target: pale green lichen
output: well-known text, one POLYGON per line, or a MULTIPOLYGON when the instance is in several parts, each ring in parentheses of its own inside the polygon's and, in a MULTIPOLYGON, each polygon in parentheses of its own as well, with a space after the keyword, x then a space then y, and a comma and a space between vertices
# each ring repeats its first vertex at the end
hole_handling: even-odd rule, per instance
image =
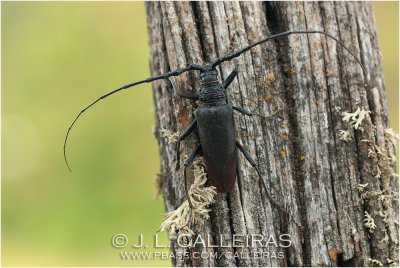
POLYGON ((380 168, 379 167, 378 165, 375 176, 373 177, 377 178, 381 178, 382 172, 380 168))
MULTIPOLYGON (((348 141, 350 140, 351 129, 354 128, 355 130, 359 130, 363 131, 363 128, 360 126, 370 113, 370 111, 367 111, 359 107, 358 107, 356 111, 352 113, 348 112, 343 112, 342 115, 342 120, 345 122, 349 123, 349 126, 347 130, 339 130, 340 138, 341 140, 348 141)), ((341 109, 336 109, 337 113, 341 109)))
POLYGON ((365 212, 365 219, 363 220, 364 222, 364 226, 368 228, 370 233, 373 233, 377 226, 375 224, 374 220, 370 214, 366 211, 365 212))
POLYGON ((370 258, 368 258, 368 261, 372 263, 373 264, 381 266, 383 266, 382 262, 378 260, 370 258))
POLYGON ((398 199, 396 195, 388 194, 386 195, 382 194, 377 198, 381 201, 386 202, 389 200, 399 201, 398 200, 398 199))
MULTIPOLYGON (((358 184, 357 188, 360 194, 362 203, 374 204, 372 202, 377 199, 382 202, 382 208, 377 211, 372 210, 370 215, 366 210, 363 222, 368 232, 372 234, 378 227, 374 221, 381 219, 385 226, 378 226, 383 228, 384 236, 377 234, 380 238, 379 242, 383 245, 388 246, 388 244, 394 245, 398 245, 398 241, 390 239, 391 235, 398 231, 394 227, 398 223, 394 216, 395 214, 391 202, 397 198, 399 193, 392 191, 391 180, 396 177, 394 169, 396 161, 395 149, 396 141, 399 137, 392 129, 384 129, 384 144, 379 143, 378 145, 374 138, 361 140, 366 146, 364 147, 371 161, 371 175, 364 178, 364 184, 358 184), (380 182, 380 188, 376 189, 377 182, 380 182)), ((342 112, 342 119, 348 127, 339 131, 340 139, 346 141, 350 141, 352 131, 364 131, 364 127, 372 132, 369 133, 371 137, 378 135, 376 126, 372 124, 369 115, 370 113, 359 106, 355 112, 342 112)), ((383 266, 382 261, 369 258, 368 261, 376 266, 383 266)), ((388 266, 398 265, 396 261, 388 259, 388 266)), ((336 108, 336 112, 340 113, 340 109, 336 108)))
POLYGON ((368 144, 368 157, 372 159, 376 168, 375 172, 374 177, 380 179, 382 176, 384 179, 384 183, 388 181, 392 177, 395 172, 392 166, 396 163, 396 156, 391 151, 384 148, 379 147, 374 141, 365 139, 361 142, 368 144))
MULTIPOLYGON (((381 190, 368 190, 367 192, 364 186, 361 191, 360 190, 362 203, 366 202, 370 203, 373 199, 377 199, 382 202, 382 208, 373 214, 375 218, 380 217, 385 227, 383 228, 384 236, 380 236, 379 244, 386 246, 390 244, 399 245, 397 240, 392 241, 389 236, 389 232, 391 234, 397 232, 396 228, 394 228, 396 221, 393 216, 395 215, 392 206, 392 200, 395 200, 397 193, 392 191, 391 184, 394 172, 394 165, 396 160, 395 153, 395 143, 393 140, 396 136, 391 129, 386 129, 384 132, 384 138, 385 144, 380 146, 372 139, 365 139, 361 141, 366 145, 366 149, 368 153, 368 158, 371 158, 372 167, 371 171, 374 179, 380 182, 381 190)), ((370 233, 374 233, 374 230, 377 229, 374 219, 368 212, 365 212, 364 225, 370 233)), ((381 262, 370 258, 369 261, 376 265, 383 266, 381 262)), ((376 136, 376 127, 373 130, 376 136)), ((396 261, 394 261, 387 264, 390 265, 396 261)))
POLYGON ((355 128, 353 129, 360 129, 362 122, 371 112, 369 111, 363 110, 362 108, 358 107, 356 111, 352 113, 347 112, 343 112, 342 115, 342 120, 350 123, 351 126, 355 128))
POLYGON ((168 144, 175 143, 177 140, 179 136, 179 133, 178 132, 174 133, 173 134, 170 130, 166 129, 161 129, 162 136, 167 138, 168 142, 168 144))
POLYGON ((369 184, 370 183, 367 183, 363 184, 358 184, 357 188, 359 192, 360 191, 361 192, 365 190, 365 189, 369 184))
POLYGON ((379 215, 382 219, 382 221, 386 224, 388 223, 388 219, 389 213, 388 211, 381 211, 380 210, 379 215))
POLYGON ((386 231, 385 232, 385 236, 380 242, 384 244, 388 244, 389 242, 389 237, 386 231))
POLYGON ((350 132, 348 129, 347 131, 343 130, 339 130, 340 138, 342 140, 346 141, 350 140, 350 132))
POLYGON ((367 193, 370 191, 365 191, 369 184, 370 183, 366 183, 364 184, 358 184, 357 187, 358 190, 361 194, 361 200, 362 204, 364 204, 364 200, 367 199, 367 193))
POLYGON ((387 261, 389 265, 389 267, 398 267, 398 263, 395 261, 389 258, 387 258, 387 261))
POLYGON ((164 214, 164 218, 159 231, 167 231, 171 239, 176 238, 177 234, 185 235, 191 237, 194 233, 190 226, 209 218, 209 211, 208 206, 215 202, 214 197, 217 194, 215 186, 204 187, 207 180, 207 175, 201 162, 201 158, 194 162, 194 173, 195 179, 189 190, 189 195, 193 208, 191 217, 189 220, 189 204, 187 200, 182 203, 177 209, 171 212, 164 214))
POLYGON ((363 199, 369 199, 373 197, 378 196, 378 199, 380 195, 381 196, 383 192, 381 191, 367 191, 363 193, 362 193, 361 197, 362 195, 363 199))

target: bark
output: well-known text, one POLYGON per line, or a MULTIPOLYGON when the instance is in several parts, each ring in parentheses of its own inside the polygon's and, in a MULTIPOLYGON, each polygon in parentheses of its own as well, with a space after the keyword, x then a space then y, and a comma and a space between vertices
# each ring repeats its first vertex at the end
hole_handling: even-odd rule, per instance
MULTIPOLYGON (((146 6, 148 19, 149 44, 151 49, 151 74, 156 75, 193 63, 207 63, 259 40, 265 36, 289 30, 322 30, 338 38, 360 58, 366 68, 368 85, 365 89, 362 70, 355 60, 334 41, 322 35, 293 35, 258 46, 239 56, 240 72, 226 93, 230 103, 264 115, 269 115, 281 109, 286 109, 269 120, 254 116, 250 118, 235 114, 236 132, 237 138, 255 159, 274 199, 283 205, 303 227, 299 228, 292 222, 285 221, 264 195, 255 171, 239 152, 238 180, 231 194, 218 194, 208 220, 194 228, 196 233, 210 239, 213 245, 234 234, 260 234, 267 237, 272 236, 278 243, 280 234, 290 234, 292 243, 289 248, 277 247, 271 244, 267 247, 198 247, 190 249, 180 249, 175 241, 171 241, 171 252, 177 253, 187 250, 191 257, 187 259, 173 259, 173 266, 359 266, 378 265, 373 259, 389 266, 391 260, 398 260, 398 226, 394 221, 398 216, 397 192, 398 184, 393 174, 393 162, 386 161, 381 154, 372 152, 375 145, 386 152, 394 152, 393 144, 385 133, 389 125, 381 60, 371 5, 366 2, 147 2, 146 6), (340 139, 340 131, 349 129, 348 124, 342 120, 342 112, 355 112, 359 107, 372 113, 362 122, 363 131, 351 128, 348 142, 340 139), (193 252, 226 253, 222 258, 194 258, 193 252), (375 229, 366 228, 366 212, 374 219, 375 229), (249 253, 235 258, 228 257, 237 252, 249 253), (270 255, 253 256, 262 250, 270 255), (278 252, 284 252, 284 258, 279 258, 278 252), (378 169, 384 171, 377 177, 378 169)), ((176 155, 175 144, 169 144, 160 133, 161 128, 180 133, 193 119, 197 103, 177 97, 164 81, 158 80, 153 85, 156 122, 155 134, 159 144, 161 183, 166 212, 174 210, 185 200, 183 170, 175 170, 176 155)), ((198 72, 184 73, 174 80, 181 91, 196 91, 200 85, 198 72)), ((193 134, 181 146, 182 160, 196 148, 198 142, 193 134)), ((222 63, 219 70, 221 81, 233 70, 233 62, 222 63)))

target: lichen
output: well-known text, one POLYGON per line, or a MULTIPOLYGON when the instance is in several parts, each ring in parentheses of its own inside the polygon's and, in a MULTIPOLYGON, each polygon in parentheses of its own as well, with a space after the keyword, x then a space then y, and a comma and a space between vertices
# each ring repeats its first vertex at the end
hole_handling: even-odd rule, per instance
POLYGON ((359 184, 357 185, 358 191, 362 192, 362 191, 366 190, 365 189, 369 184, 370 183, 367 183, 363 184, 359 184))
POLYGON ((194 223, 200 223, 205 219, 209 218, 209 211, 208 206, 215 202, 214 197, 217 194, 215 186, 204 187, 207 180, 207 175, 202 164, 202 158, 194 162, 194 173, 195 179, 189 190, 189 195, 193 208, 191 216, 189 220, 189 204, 187 199, 174 211, 164 214, 164 218, 159 231, 167 231, 171 239, 175 239, 178 233, 190 237, 195 234, 191 227, 194 223))
MULTIPOLYGON (((358 107, 356 111, 352 113, 348 112, 344 112, 340 115, 342 115, 342 121, 347 122, 349 125, 347 129, 345 130, 339 130, 340 139, 345 141, 349 141, 351 138, 350 139, 351 129, 353 129, 363 131, 362 124, 363 122, 367 117, 370 113, 370 111, 367 111, 362 108, 358 107)), ((340 111, 340 107, 335 107, 335 109, 338 113, 340 111)))
POLYGON ((387 233, 385 230, 385 236, 380 242, 384 244, 388 244, 389 242, 389 238, 387 233))
POLYGON ((389 265, 389 267, 398 267, 398 263, 395 261, 389 258, 387 258, 387 261, 389 265))
POLYGON ((167 138, 168 142, 168 144, 171 144, 176 142, 179 136, 179 133, 178 132, 174 133, 173 134, 170 130, 166 129, 161 129, 162 136, 167 138))
POLYGON ((370 233, 373 233, 377 226, 375 224, 374 220, 370 214, 366 211, 365 212, 365 219, 363 220, 364 222, 364 226, 368 228, 370 233))
POLYGON ((382 262, 378 260, 370 258, 368 258, 368 261, 372 263, 373 264, 381 266, 383 266, 382 262))
POLYGON ((346 122, 349 122, 352 127, 357 130, 358 128, 359 130, 362 123, 362 122, 371 112, 358 107, 356 111, 352 113, 347 112, 343 112, 342 115, 342 120, 346 122))
POLYGON ((339 130, 340 138, 342 140, 346 141, 350 140, 349 134, 350 136, 350 132, 348 129, 347 131, 343 130, 339 130))
POLYGON ((367 190, 369 191, 362 192, 361 195, 361 199, 363 204, 364 204, 366 200, 367 202, 369 201, 373 198, 377 196, 378 196, 378 200, 380 196, 381 196, 383 192, 381 191, 375 191, 367 190))
POLYGON ((388 222, 388 218, 389 214, 387 211, 381 211, 380 210, 379 215, 382 219, 383 222, 386 223, 388 222))
MULTIPOLYGON (((395 140, 397 136, 392 129, 384 129, 384 143, 378 145, 374 139, 363 139, 362 142, 372 165, 371 172, 373 177, 370 176, 372 189, 367 190, 368 183, 362 184, 358 184, 358 189, 360 193, 362 203, 373 204, 377 198, 383 206, 377 211, 372 210, 371 215, 365 210, 364 225, 371 234, 378 228, 374 221, 382 222, 384 226, 379 225, 380 231, 375 234, 379 237, 379 243, 382 246, 398 246, 398 240, 394 238, 392 234, 398 233, 398 227, 395 227, 397 223, 396 217, 396 213, 393 208, 392 201, 398 201, 398 192, 392 190, 392 180, 395 179, 395 165, 396 161, 395 148, 396 144, 395 140), (380 185, 380 189, 372 190, 376 184, 378 181, 380 185), (373 214, 376 220, 372 217, 373 214)), ((353 118, 349 113, 343 115, 348 121, 351 120, 351 126, 359 129, 362 121, 361 117, 365 116, 369 113, 363 112, 357 118, 353 118)), ((371 259, 367 259, 375 265, 384 266, 379 260, 371 259)), ((375 126, 370 123, 372 127, 373 134, 377 136, 377 130, 375 126)), ((386 264, 392 266, 398 262, 392 260, 386 264)), ((397 253, 392 253, 397 258, 397 253)))
POLYGON ((381 177, 384 184, 384 190, 390 190, 389 183, 390 179, 393 177, 394 171, 393 165, 395 164, 396 160, 395 154, 385 148, 379 147, 374 141, 365 139, 361 141, 367 144, 368 148, 368 157, 372 159, 373 162, 376 169, 374 173, 374 177, 380 179, 381 177))

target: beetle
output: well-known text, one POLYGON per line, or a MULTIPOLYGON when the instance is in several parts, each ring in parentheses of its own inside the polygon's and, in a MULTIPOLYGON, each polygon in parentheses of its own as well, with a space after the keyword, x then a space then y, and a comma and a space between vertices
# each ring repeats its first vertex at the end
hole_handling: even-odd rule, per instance
MULTIPOLYGON (((237 150, 241 151, 247 160, 256 171, 266 194, 271 203, 283 212, 287 214, 284 208, 271 198, 269 194, 265 183, 255 161, 240 143, 236 141, 235 135, 234 110, 246 116, 251 116, 256 113, 232 105, 227 102, 226 91, 239 72, 236 63, 235 68, 222 83, 219 81, 218 76, 217 66, 224 62, 233 60, 254 47, 270 40, 295 34, 321 34, 333 39, 353 56, 362 69, 365 81, 367 78, 365 69, 361 62, 354 53, 335 37, 323 31, 311 30, 302 30, 300 31, 288 31, 266 37, 258 41, 228 55, 215 60, 210 64, 201 65, 197 64, 191 64, 186 67, 181 68, 142 80, 124 85, 101 96, 80 111, 71 124, 68 129, 65 137, 63 149, 65 162, 69 170, 71 170, 67 160, 66 149, 67 141, 72 128, 80 116, 88 109, 101 100, 113 94, 125 89, 130 88, 143 83, 148 83, 157 80, 165 80, 179 97, 199 101, 199 106, 194 112, 195 118, 180 135, 176 144, 177 157, 176 164, 176 168, 179 168, 180 156, 180 143, 184 140, 193 132, 197 130, 200 143, 191 155, 184 161, 184 170, 185 190, 191 215, 193 207, 188 193, 187 176, 187 167, 193 162, 195 158, 201 154, 204 159, 209 179, 212 185, 216 187, 219 192, 224 193, 230 192, 235 184, 237 172, 237 150), (176 87, 170 79, 188 71, 200 71, 201 87, 198 93, 186 93, 177 91, 176 87)), ((366 81, 364 86, 367 87, 366 81)))

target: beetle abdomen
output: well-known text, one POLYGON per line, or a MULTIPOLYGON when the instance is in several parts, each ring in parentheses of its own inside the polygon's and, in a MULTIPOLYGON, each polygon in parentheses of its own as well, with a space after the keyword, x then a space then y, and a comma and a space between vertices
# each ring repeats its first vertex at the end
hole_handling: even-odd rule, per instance
POLYGON ((216 187, 219 192, 228 192, 232 189, 236 179, 237 158, 236 153, 235 127, 234 123, 233 110, 232 106, 228 104, 208 107, 200 107, 194 112, 197 120, 199 136, 205 163, 208 172, 208 176, 212 185, 216 187))

